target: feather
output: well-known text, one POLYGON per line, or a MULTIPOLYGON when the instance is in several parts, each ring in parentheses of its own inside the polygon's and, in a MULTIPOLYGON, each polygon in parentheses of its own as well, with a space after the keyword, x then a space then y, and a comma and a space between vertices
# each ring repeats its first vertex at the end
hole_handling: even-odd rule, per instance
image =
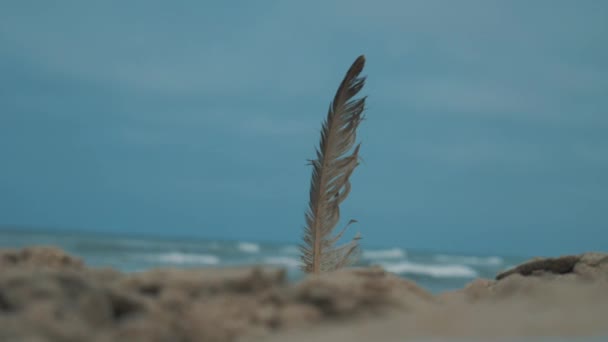
POLYGON ((339 220, 340 214, 339 205, 343 202, 350 192, 351 186, 349 179, 359 162, 358 156, 360 144, 355 145, 357 127, 363 119, 363 114, 366 98, 353 99, 364 86, 365 78, 359 76, 363 69, 366 58, 362 55, 357 58, 348 71, 340 85, 330 106, 326 119, 322 124, 320 145, 316 152, 316 159, 309 161, 313 169, 311 178, 309 207, 305 215, 306 224, 304 229, 303 244, 299 246, 302 253, 302 269, 308 273, 317 273, 335 270, 350 264, 355 260, 359 251, 358 241, 361 237, 357 234, 353 240, 341 246, 335 247, 336 242, 341 238, 348 226, 356 221, 351 219, 344 228, 336 235, 332 237, 332 233, 339 220))

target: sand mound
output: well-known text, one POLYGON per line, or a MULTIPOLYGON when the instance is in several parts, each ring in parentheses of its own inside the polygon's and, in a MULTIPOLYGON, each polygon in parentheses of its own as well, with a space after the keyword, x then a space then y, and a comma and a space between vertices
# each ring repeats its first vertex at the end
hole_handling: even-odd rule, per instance
POLYGON ((377 268, 353 269, 308 278, 295 284, 287 283, 284 270, 274 268, 158 269, 140 273, 124 274, 112 269, 94 269, 85 267, 82 261, 54 248, 37 247, 18 250, 0 250, 0 341, 224 341, 245 340, 308 341, 312 340, 391 341, 410 336, 471 336, 584 335, 608 332, 605 322, 608 309, 608 255, 595 253, 551 259, 537 259, 499 275, 497 280, 478 280, 461 290, 434 296, 413 283, 377 268))

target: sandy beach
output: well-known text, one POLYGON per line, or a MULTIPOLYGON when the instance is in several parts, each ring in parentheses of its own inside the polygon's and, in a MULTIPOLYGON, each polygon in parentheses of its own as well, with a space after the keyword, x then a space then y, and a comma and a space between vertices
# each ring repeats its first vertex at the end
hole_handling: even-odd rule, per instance
POLYGON ((608 254, 594 253, 532 260, 491 279, 477 279, 462 289, 433 295, 414 283, 376 267, 346 270, 315 276, 293 283, 286 280, 285 271, 278 268, 158 269, 134 273, 124 273, 108 268, 89 268, 78 258, 52 246, 0 250, 0 341, 305 341, 466 341, 470 340, 523 341, 573 341, 598 341, 608 334, 608 254))

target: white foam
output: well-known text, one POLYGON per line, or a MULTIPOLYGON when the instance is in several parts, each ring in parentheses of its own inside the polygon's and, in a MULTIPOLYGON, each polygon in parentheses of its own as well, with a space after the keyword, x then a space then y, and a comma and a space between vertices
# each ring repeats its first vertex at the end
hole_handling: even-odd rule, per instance
POLYGON ((276 256, 278 257, 270 257, 264 258, 264 262, 265 264, 276 265, 284 266, 290 268, 295 268, 300 267, 301 263, 301 261, 297 259, 288 257, 280 256, 276 256))
POLYGON ((215 265, 220 263, 220 258, 214 255, 202 254, 185 253, 177 252, 172 252, 168 253, 165 253, 155 256, 155 259, 159 261, 164 263, 177 264, 194 264, 211 265, 215 265))
POLYGON ((239 242, 237 246, 237 247, 241 252, 248 253, 257 253, 260 251, 260 247, 258 244, 247 242, 239 242))
POLYGON ((404 261, 405 262, 389 263, 381 263, 380 265, 386 269, 387 271, 399 274, 405 274, 424 275, 439 278, 473 278, 478 275, 476 271, 469 267, 464 265, 435 265, 421 264, 404 261))
POLYGON ((399 248, 391 248, 393 249, 377 250, 363 250, 363 258, 366 259, 401 259, 406 257, 406 252, 399 248))
POLYGON ((504 261, 502 258, 496 256, 486 257, 462 256, 438 255, 434 259, 439 262, 450 263, 454 263, 470 265, 477 266, 495 266, 502 265, 504 261))

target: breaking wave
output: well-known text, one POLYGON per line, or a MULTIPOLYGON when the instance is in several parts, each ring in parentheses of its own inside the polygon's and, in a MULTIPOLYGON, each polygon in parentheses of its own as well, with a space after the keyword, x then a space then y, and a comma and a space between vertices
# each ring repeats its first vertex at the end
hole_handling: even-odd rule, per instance
POLYGON ((245 253, 257 253, 260 251, 260 247, 258 244, 247 242, 239 242, 237 246, 238 250, 245 253))
POLYGON ((421 264, 404 261, 405 262, 389 263, 381 263, 381 266, 384 267, 387 271, 399 274, 422 275, 437 278, 475 278, 479 274, 473 269, 464 265, 435 265, 421 264))
POLYGON ((495 256, 485 257, 463 256, 437 255, 434 259, 439 262, 446 263, 453 263, 469 265, 476 266, 498 266, 503 264, 503 259, 499 257, 495 256))
POLYGON ((220 263, 220 258, 214 255, 206 254, 183 253, 179 252, 171 252, 169 253, 164 253, 151 257, 157 261, 163 263, 179 265, 216 265, 220 263))
POLYGON ((362 257, 365 259, 370 259, 374 260, 383 259, 401 259, 406 257, 406 252, 399 248, 391 248, 393 249, 373 250, 364 250, 362 257))

